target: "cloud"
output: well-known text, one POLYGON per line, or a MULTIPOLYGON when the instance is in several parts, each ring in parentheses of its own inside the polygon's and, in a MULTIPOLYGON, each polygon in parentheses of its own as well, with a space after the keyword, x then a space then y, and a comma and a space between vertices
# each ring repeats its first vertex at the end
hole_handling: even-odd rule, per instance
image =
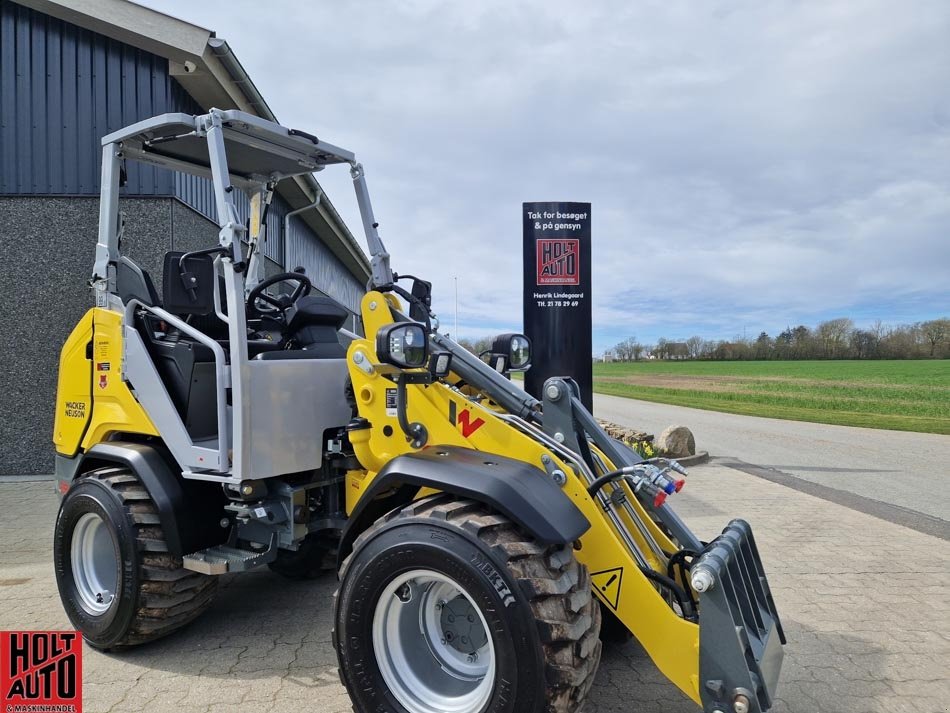
MULTIPOLYGON (((847 314, 897 321, 923 319, 950 311, 950 94, 950 5, 944 2, 828 2, 479 3, 389 2, 298 4, 263 13, 259 4, 241 0, 219 7, 169 0, 160 9, 214 29, 228 40, 280 119, 354 150, 366 166, 377 216, 397 269, 435 281, 435 305, 448 326, 454 310, 453 276, 459 276, 462 333, 521 328, 520 203, 533 200, 579 200, 593 203, 595 347, 603 348, 632 333, 647 341, 663 336, 723 337, 847 314)), ((319 178, 352 227, 359 227, 348 178, 328 171, 319 178)))

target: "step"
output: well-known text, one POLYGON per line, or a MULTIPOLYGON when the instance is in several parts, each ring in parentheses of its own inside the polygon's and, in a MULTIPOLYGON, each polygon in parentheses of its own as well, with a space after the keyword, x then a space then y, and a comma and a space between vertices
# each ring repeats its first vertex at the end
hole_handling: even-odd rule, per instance
POLYGON ((228 544, 224 544, 208 548, 183 556, 183 568, 208 575, 220 575, 235 572, 243 572, 268 563, 277 557, 276 535, 272 540, 268 549, 259 551, 248 550, 228 544))

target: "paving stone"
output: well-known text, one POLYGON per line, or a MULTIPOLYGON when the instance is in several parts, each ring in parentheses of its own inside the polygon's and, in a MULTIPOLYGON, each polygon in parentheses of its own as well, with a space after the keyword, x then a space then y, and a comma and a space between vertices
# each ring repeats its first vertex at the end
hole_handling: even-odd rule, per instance
MULTIPOLYGON (((719 465, 693 467, 685 490, 671 500, 685 521, 705 540, 714 537, 732 516, 742 516, 752 523, 789 640, 783 673, 773 711, 777 713, 948 713, 950 686, 947 673, 950 653, 950 543, 719 465)), ((115 655, 84 648, 84 710, 90 713, 120 713, 135 711, 294 713, 311 709, 332 713, 352 710, 336 671, 336 658, 330 642, 331 598, 336 582, 332 575, 311 582, 291 582, 266 570, 223 578, 215 606, 199 620, 170 638, 115 655)), ((0 483, 0 629, 64 629, 70 627, 59 602, 51 564, 51 533, 58 503, 49 483, 0 483), (21 525, 28 521, 34 529, 26 536, 21 525)), ((663 678, 637 642, 606 647, 603 662, 585 710, 589 712, 695 713, 697 707, 663 678)))

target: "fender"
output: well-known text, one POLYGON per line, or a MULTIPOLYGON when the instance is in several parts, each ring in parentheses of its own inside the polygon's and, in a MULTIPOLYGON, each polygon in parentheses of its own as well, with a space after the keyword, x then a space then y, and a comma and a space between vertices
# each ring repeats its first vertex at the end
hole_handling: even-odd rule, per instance
POLYGON ((395 508, 410 502, 420 488, 426 487, 478 501, 507 516, 542 544, 567 544, 576 540, 589 529, 590 523, 563 491, 542 470, 522 461, 490 453, 454 446, 433 446, 419 452, 395 457, 378 473, 356 507, 343 532, 339 552, 339 563, 349 555, 355 538, 380 517, 395 508))
POLYGON ((78 475, 93 469, 115 464, 124 465, 135 473, 155 503, 170 553, 178 557, 220 543, 227 539, 228 530, 219 526, 225 500, 220 488, 210 483, 185 480, 164 457, 160 448, 149 444, 121 441, 110 441, 96 444, 81 456, 74 472, 78 475))

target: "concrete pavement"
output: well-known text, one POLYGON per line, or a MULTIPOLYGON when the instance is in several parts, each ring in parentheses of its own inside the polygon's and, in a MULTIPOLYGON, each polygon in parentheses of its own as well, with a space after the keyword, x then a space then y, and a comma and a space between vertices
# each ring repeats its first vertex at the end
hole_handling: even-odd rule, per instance
MULTIPOLYGON (((702 538, 712 538, 732 516, 742 515, 752 522, 789 640, 775 711, 779 713, 947 713, 950 694, 946 665, 950 657, 950 543, 717 464, 693 467, 686 489, 672 499, 675 507, 702 538)), ((83 664, 86 713, 156 712, 175 710, 185 713, 312 711, 334 713, 351 707, 337 676, 335 656, 330 643, 332 575, 313 582, 291 582, 266 570, 224 578, 216 604, 199 620, 170 638, 119 654, 102 654, 86 647, 83 664)), ((0 483, 0 629, 65 629, 70 627, 58 600, 51 564, 51 534, 57 506, 51 483, 0 483)), ((586 711, 590 712, 695 713, 695 706, 662 677, 635 642, 607 648, 586 711)))
POLYGON ((692 429, 699 449, 709 451, 711 456, 723 456, 782 472, 800 479, 950 522, 950 436, 838 426, 722 413, 595 394, 594 409, 595 416, 657 434, 670 425, 685 425, 692 429))

